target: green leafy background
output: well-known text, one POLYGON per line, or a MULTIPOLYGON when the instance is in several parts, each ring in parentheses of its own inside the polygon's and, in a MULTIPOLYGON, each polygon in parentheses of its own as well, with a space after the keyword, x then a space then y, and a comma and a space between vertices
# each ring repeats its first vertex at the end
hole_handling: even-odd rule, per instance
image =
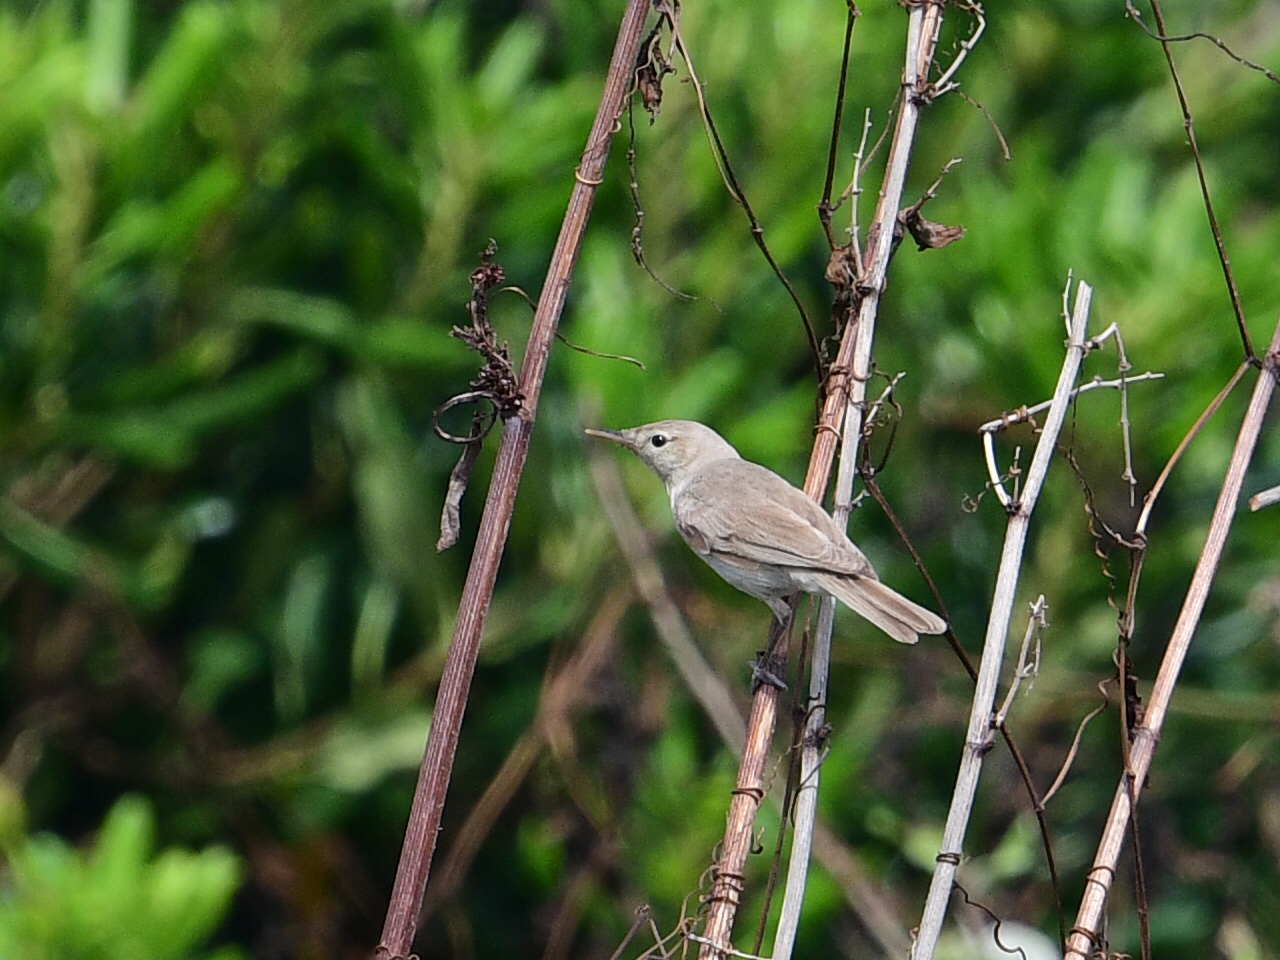
MULTIPOLYGON (((462 543, 437 556, 438 513, 457 450, 432 435, 431 413, 473 377, 477 362, 447 331, 466 320, 467 276, 491 236, 509 281, 536 296, 595 106, 621 8, 616 1, 474 4, 445 0, 14 1, 0 9, 0 701, 2 711, 0 951, 23 957, 361 957, 375 945, 495 445, 491 437, 464 503, 462 543)), ((1242 355, 1163 54, 1112 2, 992 3, 986 33, 958 76, 1010 144, 1010 161, 982 111, 954 95, 926 108, 908 182, 911 201, 957 156, 928 216, 967 228, 961 243, 921 254, 906 243, 892 263, 875 349, 880 371, 899 372, 903 415, 881 483, 941 587, 965 646, 979 649, 1005 518, 991 496, 967 513, 985 482, 976 425, 1050 393, 1062 358, 1061 294, 1069 269, 1096 287, 1092 332, 1118 323, 1133 367, 1166 375, 1129 393, 1139 497, 1242 355)), ((648 263, 693 300, 675 299, 633 263, 624 121, 571 288, 561 332, 580 346, 640 358, 647 368, 555 348, 463 733, 436 865, 515 744, 531 735, 545 676, 571 658, 598 612, 630 581, 588 473, 582 428, 681 416, 710 422, 748 455, 799 481, 811 442, 816 384, 801 323, 721 183, 681 64, 654 125, 636 111, 636 162, 648 263)), ((423 957, 610 956, 642 903, 670 930, 719 840, 735 764, 670 664, 643 606, 630 599, 616 619, 614 645, 489 831, 459 892, 426 916, 416 947, 423 957)), ((1280 955, 1279 510, 1239 515, 1139 813, 1156 955, 1245 959, 1280 955)), ((904 651, 845 615, 838 622, 822 812, 908 929, 917 922, 962 742, 970 684, 939 641, 904 651)), ((683 8, 683 32, 738 177, 821 336, 829 334, 826 247, 817 219, 846 7, 834 1, 701 0, 683 8)), ((1033 525, 1021 593, 1050 602, 1042 668, 1009 720, 1043 791, 1112 668, 1116 626, 1078 481, 1058 458, 1033 525)), ((1252 336, 1261 349, 1278 310, 1280 87, 1201 40, 1175 48, 1252 336)), ((1152 678, 1200 549, 1252 373, 1181 461, 1155 513, 1132 656, 1142 681, 1152 678)), ((1058 932, 1043 855, 1014 766, 1001 747, 990 754, 959 877, 995 914, 1058 932)), ((617 453, 630 498, 653 533, 662 569, 701 646, 742 702, 769 611, 723 584, 675 538, 658 481, 617 453)), ((1071 776, 1048 808, 1070 921, 1121 764, 1115 705, 1086 731, 1071 776)), ((900 75, 905 18, 899 5, 873 0, 856 23, 837 189, 847 182, 865 107, 879 137, 900 75)), ((1069 438, 1105 522, 1132 531, 1115 393, 1096 392, 1076 407, 1069 438)), ((1280 18, 1273 3, 1169 3, 1171 31, 1211 30, 1254 61, 1280 63, 1280 18)), ((866 956, 878 949, 820 870, 808 892, 800 956, 866 956)), ((884 517, 868 500, 851 528, 886 580, 922 600, 927 593, 884 517)), ((1111 947, 1137 952, 1131 858, 1111 900, 1111 947)), ((497 295, 490 316, 519 355, 531 318, 518 296, 497 295)), ((1280 430, 1266 427, 1245 493, 1280 483, 1280 430)), ((951 9, 940 51, 952 57, 971 20, 951 9)), ((752 928, 767 856, 754 857, 744 931, 752 928)), ((860 218, 869 219, 885 148, 867 174, 860 218)), ((1089 358, 1084 376, 1115 376, 1111 347, 1089 358)), ((1026 427, 1001 441, 1002 458, 1034 441, 1026 427)), ((952 905, 966 928, 986 922, 980 910, 952 905)))

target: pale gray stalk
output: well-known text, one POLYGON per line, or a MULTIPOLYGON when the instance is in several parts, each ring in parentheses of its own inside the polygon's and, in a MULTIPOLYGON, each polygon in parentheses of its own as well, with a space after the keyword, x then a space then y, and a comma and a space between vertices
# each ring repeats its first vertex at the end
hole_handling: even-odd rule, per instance
MULTIPOLYGON (((789 960, 795 943, 807 881, 816 819, 820 768, 826 748, 825 715, 835 604, 834 598, 822 596, 813 644, 808 697, 802 741, 799 781, 794 798, 793 835, 784 895, 774 942, 772 960, 789 960)), ((846 411, 832 516, 841 529, 846 529, 852 506, 852 492, 862 421, 859 408, 854 408, 851 395, 850 409, 846 411)), ((860 388, 865 392, 865 384, 857 383, 860 388)))
MULTIPOLYGON (((689 627, 669 591, 647 535, 626 496, 615 462, 605 455, 594 451, 589 459, 592 478, 639 595, 646 604, 660 641, 664 644, 687 688, 710 718, 724 742, 737 757, 742 753, 745 722, 725 681, 707 661, 692 638, 689 627)), ((815 857, 842 890, 848 904, 886 956, 899 956, 910 947, 904 928, 893 906, 873 882, 866 867, 820 819, 816 825, 813 846, 815 857)))
POLYGON ((1045 424, 1037 444, 1021 495, 1007 506, 1009 518, 962 757, 941 846, 912 954, 912 960, 932 960, 941 931, 961 855, 984 757, 993 743, 993 711, 1031 514, 1041 491, 1069 407, 1078 371, 1086 351, 1085 340, 1092 290, 1088 283, 1078 283, 1066 355, 1045 424))
MULTIPOLYGON (((919 92, 927 77, 941 20, 941 6, 911 6, 904 67, 902 101, 877 208, 869 235, 870 266, 860 285, 865 291, 856 321, 852 375, 849 381, 833 512, 833 517, 844 530, 852 505, 852 490, 863 426, 867 384, 870 378, 872 345, 881 294, 884 288, 894 233, 921 104, 919 92)), ((794 831, 784 896, 774 943, 773 960, 789 960, 794 947, 806 886, 815 828, 820 766, 825 745, 823 735, 835 602, 830 598, 822 598, 815 635, 802 745, 800 777, 795 799, 794 831)), ((856 185, 868 127, 865 121, 855 169, 856 185)))
POLYGON ((1006 695, 994 717, 992 726, 997 729, 1003 726, 1023 681, 1034 679, 1039 675, 1041 655, 1041 639, 1043 631, 1049 626, 1047 619, 1047 603, 1042 593, 1030 607, 1030 615, 1016 666, 1006 695))
POLYGON ((1251 498, 1249 502, 1250 509, 1255 512, 1264 508, 1280 502, 1280 485, 1261 491, 1251 498))
POLYGON ((1280 326, 1278 322, 1236 441, 1203 548, 1150 695, 1142 722, 1135 727, 1129 752, 1129 766, 1119 782, 1068 943, 1065 958, 1091 956, 1133 808, 1144 785, 1178 676, 1201 616, 1238 504, 1244 477, 1252 457, 1277 377, 1277 368, 1280 364, 1280 326))
MULTIPOLYGON (((849 410, 858 421, 855 437, 861 433, 861 408, 870 371, 870 357, 876 317, 893 245, 893 235, 921 105, 926 99, 928 74, 942 20, 943 5, 936 1, 910 6, 900 108, 871 232, 876 236, 869 247, 871 262, 858 287, 863 296, 853 331, 846 328, 836 365, 847 365, 849 376, 830 379, 831 392, 824 405, 822 424, 839 429, 840 389, 847 390, 849 410)), ((742 895, 747 857, 752 847, 755 814, 763 794, 765 761, 777 718, 777 690, 765 684, 754 695, 744 752, 726 819, 726 829, 714 873, 699 960, 717 960, 729 951, 733 924, 742 895)), ((804 490, 820 500, 830 462, 833 440, 820 429, 811 458, 804 490)))
POLYGON ((705 711, 722 739, 736 755, 740 755, 744 745, 745 722, 729 690, 699 650, 683 617, 667 589, 647 536, 629 503, 616 466, 607 455, 592 450, 588 460, 593 481, 624 558, 629 566, 636 589, 649 611, 660 640, 665 646, 686 686, 705 711))

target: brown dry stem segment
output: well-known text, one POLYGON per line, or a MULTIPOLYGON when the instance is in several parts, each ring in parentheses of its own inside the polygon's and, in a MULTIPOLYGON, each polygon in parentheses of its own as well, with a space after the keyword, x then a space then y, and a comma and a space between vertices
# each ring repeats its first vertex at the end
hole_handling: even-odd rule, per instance
MULTIPOLYGON (((874 326, 892 247, 892 233, 905 183, 905 177, 921 105, 920 86, 926 83, 942 19, 942 4, 930 2, 910 6, 902 100, 872 229, 882 226, 867 252, 870 266, 865 275, 861 300, 856 304, 857 320, 846 326, 828 384, 804 487, 804 492, 820 503, 827 485, 845 411, 857 416, 865 396, 874 326)), ((779 690, 767 684, 759 687, 754 694, 744 751, 727 818, 725 834, 714 870, 700 960, 717 960, 727 955, 733 925, 742 892, 755 817, 766 791, 765 774, 768 749, 777 721, 779 690)), ((789 645, 789 632, 783 632, 772 650, 785 661, 789 645)))
POLYGON ((521 411, 504 422, 502 439, 437 696, 434 713, 382 935, 374 956, 380 960, 409 956, 440 826, 444 802, 480 641, 510 523, 518 484, 527 456, 529 442, 546 367, 570 281, 617 124, 629 88, 649 4, 642 0, 629 0, 619 30, 602 96, 575 180, 560 233, 547 272, 520 373, 521 411))
POLYGON ((1149 770, 1173 692, 1219 564, 1238 504, 1245 474, 1253 454, 1280 369, 1280 326, 1278 322, 1236 441, 1203 548, 1163 658, 1143 718, 1135 729, 1127 767, 1119 781, 1072 932, 1067 942, 1066 960, 1089 957, 1101 928, 1102 917, 1126 831, 1149 770))

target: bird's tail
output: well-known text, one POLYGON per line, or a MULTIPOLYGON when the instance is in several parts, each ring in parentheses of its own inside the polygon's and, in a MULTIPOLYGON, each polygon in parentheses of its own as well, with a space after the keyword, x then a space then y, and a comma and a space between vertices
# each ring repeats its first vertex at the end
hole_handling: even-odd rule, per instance
POLYGON ((897 641, 910 644, 918 642, 919 634, 940 634, 945 632, 946 624, 941 617, 901 595, 877 579, 857 577, 844 577, 828 574, 810 574, 809 578, 815 586, 839 600, 897 641))

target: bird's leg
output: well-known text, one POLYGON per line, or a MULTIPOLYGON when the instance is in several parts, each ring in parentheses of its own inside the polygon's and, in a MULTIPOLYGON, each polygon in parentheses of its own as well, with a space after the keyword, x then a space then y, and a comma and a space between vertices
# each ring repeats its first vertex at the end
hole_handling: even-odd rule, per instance
POLYGON ((792 607, 784 601, 780 600, 769 604, 776 614, 771 623, 766 649, 758 653, 757 658, 750 663, 752 674, 752 694, 762 685, 770 685, 780 690, 788 690, 787 683, 778 675, 786 672, 786 661, 774 653, 778 642, 788 627, 794 612, 792 607))

